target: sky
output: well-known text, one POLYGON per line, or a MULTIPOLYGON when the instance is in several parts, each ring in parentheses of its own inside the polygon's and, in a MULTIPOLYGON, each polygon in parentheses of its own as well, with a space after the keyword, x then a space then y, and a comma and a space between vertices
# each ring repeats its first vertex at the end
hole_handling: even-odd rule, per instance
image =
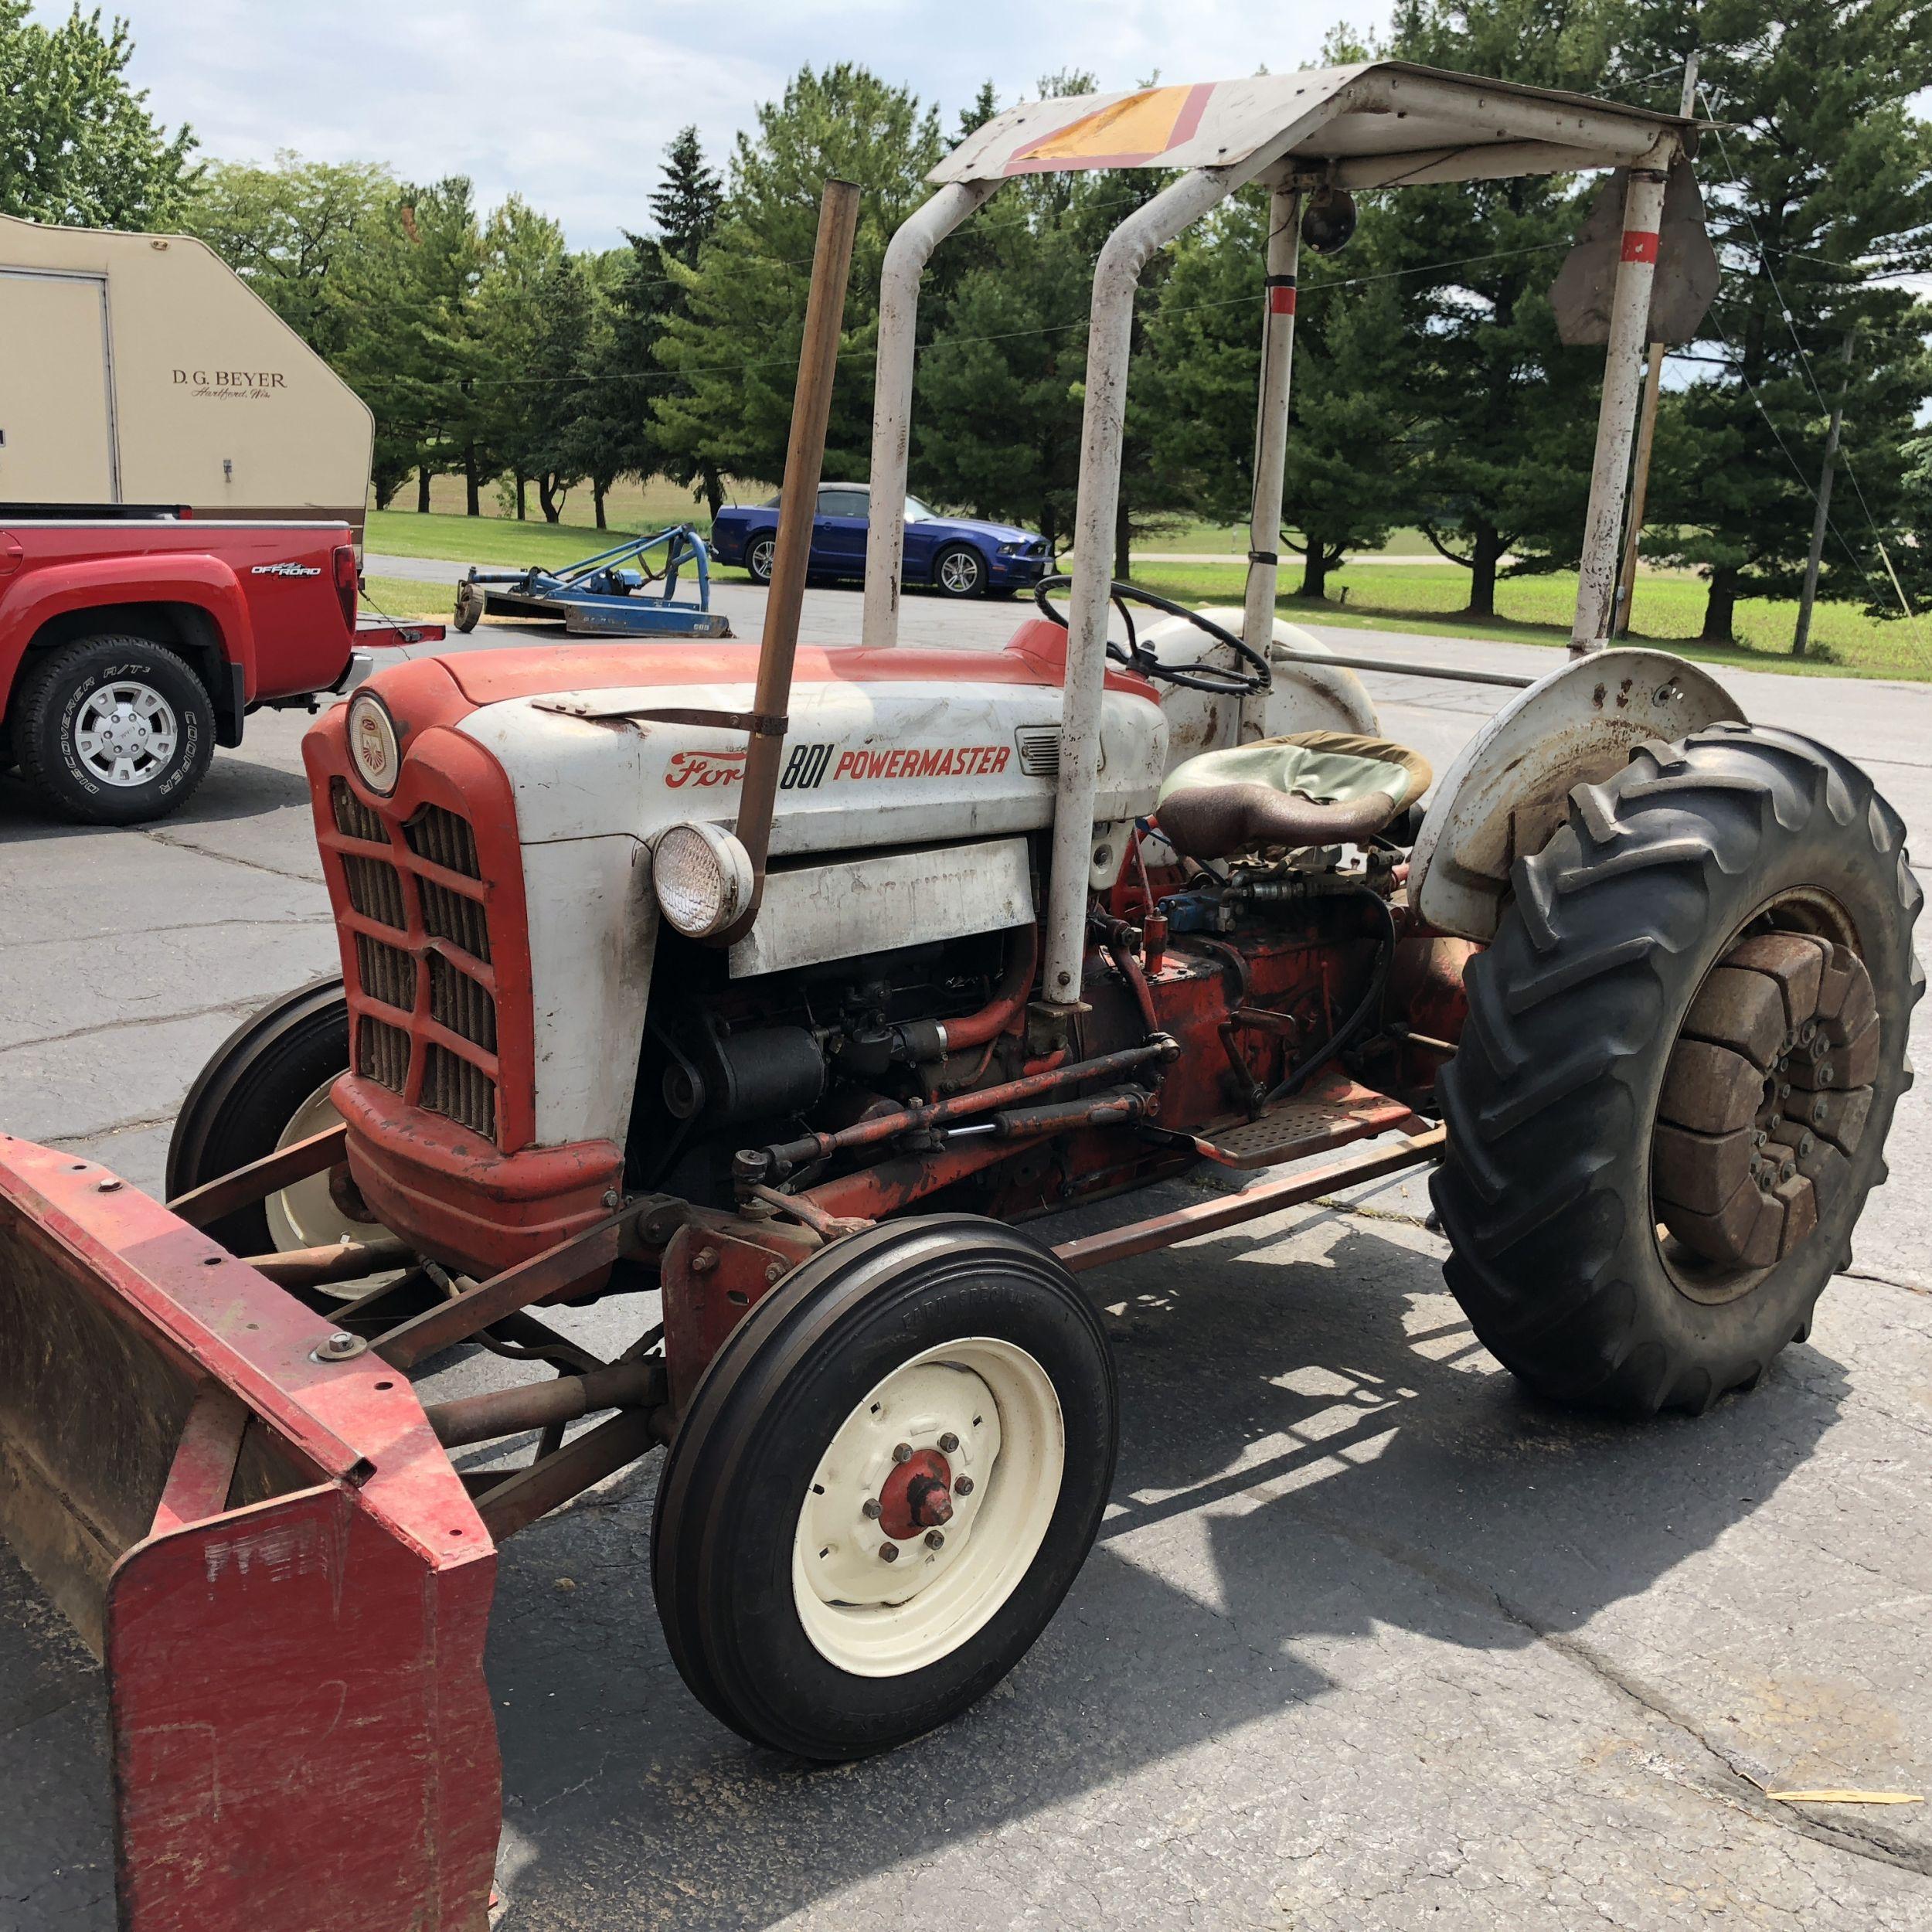
MULTIPOLYGON (((682 125, 695 123, 715 161, 801 63, 860 63, 938 105, 947 130, 985 79, 992 79, 1002 106, 1035 95, 1038 77, 1071 66, 1094 70, 1105 89, 1147 80, 1211 79, 1318 65, 1324 35, 1339 19, 1362 31, 1385 23, 1386 1, 1168 0, 781 0, 652 5, 639 0, 336 0, 325 7, 280 0, 107 0, 104 10, 128 19, 137 49, 130 74, 168 128, 189 122, 206 157, 266 162, 285 148, 318 161, 385 161, 406 179, 468 174, 485 206, 513 191, 562 222, 574 247, 614 246, 623 229, 645 227, 664 145, 682 125)), ((68 0, 39 0, 36 15, 50 22, 68 12, 68 0)))

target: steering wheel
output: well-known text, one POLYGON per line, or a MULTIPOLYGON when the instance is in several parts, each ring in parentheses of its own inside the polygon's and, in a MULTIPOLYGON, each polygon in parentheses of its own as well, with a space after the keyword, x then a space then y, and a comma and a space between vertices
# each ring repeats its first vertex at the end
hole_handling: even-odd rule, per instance
MULTIPOLYGON (((1199 612, 1138 587, 1116 580, 1109 584, 1109 599, 1126 623, 1128 642, 1124 648, 1109 638, 1105 646, 1108 658, 1148 677, 1192 689, 1222 695, 1243 695, 1272 688, 1272 672, 1267 658, 1246 645, 1240 638, 1199 612), (1165 665, 1155 651, 1141 645, 1128 603, 1130 599, 1167 614, 1182 617, 1231 650, 1249 669, 1201 665, 1181 666, 1165 665)), ((1064 629, 1068 628, 1066 615, 1051 601, 1050 592, 1071 586, 1070 576, 1043 577, 1033 587, 1033 597, 1042 614, 1064 629)))

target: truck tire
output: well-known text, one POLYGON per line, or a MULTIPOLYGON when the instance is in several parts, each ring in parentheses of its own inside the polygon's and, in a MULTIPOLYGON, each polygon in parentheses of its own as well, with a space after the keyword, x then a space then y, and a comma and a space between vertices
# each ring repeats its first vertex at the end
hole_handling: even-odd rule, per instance
POLYGON ((206 775, 215 747, 216 722, 209 694, 191 668, 173 651, 145 638, 108 634, 79 638, 30 658, 16 692, 12 719, 12 748, 23 777, 63 815, 80 822, 127 825, 160 818, 183 805, 206 775))
MULTIPOLYGON (((273 1002, 246 1019, 213 1053, 193 1083, 177 1114, 166 1161, 166 1192, 170 1199, 335 1124, 327 1090, 349 1066, 348 1008, 340 977, 318 981, 273 1002)), ((325 1173, 300 1182, 212 1224, 207 1232, 236 1254, 251 1255, 320 1245, 343 1238, 376 1240, 386 1230, 343 1213, 332 1196, 325 1173)))
POLYGON ((1115 1379, 1105 1334, 1091 1306, 1058 1261, 1025 1235, 978 1216, 947 1214, 897 1220, 815 1253, 743 1318, 707 1368, 666 1455, 651 1530, 654 1590, 669 1651, 687 1685, 716 1716, 755 1743, 822 1761, 852 1758, 905 1743, 964 1710, 1008 1675, 1052 1617, 1091 1547, 1108 1495, 1118 1440, 1115 1379))
POLYGON ((1911 940, 1922 893, 1907 863, 1902 821, 1856 765, 1811 740, 1769 727, 1723 725, 1673 745, 1643 744, 1618 774, 1572 792, 1568 823, 1512 873, 1513 897, 1492 947, 1469 964, 1470 1021, 1438 1086, 1449 1134, 1431 1193, 1453 1250, 1445 1274, 1480 1340, 1518 1377, 1548 1397, 1625 1413, 1704 1410, 1728 1389, 1752 1383, 1784 1346, 1808 1335, 1814 1304, 1832 1274, 1850 1264, 1850 1234, 1869 1191, 1886 1177, 1882 1149, 1896 1101, 1912 1080, 1905 1053, 1910 1010, 1925 987, 1911 940))

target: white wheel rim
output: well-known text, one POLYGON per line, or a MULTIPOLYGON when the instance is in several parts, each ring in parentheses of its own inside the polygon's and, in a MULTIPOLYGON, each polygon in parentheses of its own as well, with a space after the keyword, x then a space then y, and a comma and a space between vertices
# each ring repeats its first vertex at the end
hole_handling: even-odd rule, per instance
POLYGON ((955 552, 943 560, 940 567, 941 579, 947 588, 957 593, 970 589, 977 581, 978 566, 975 560, 966 554, 955 552))
MULTIPOLYGON (((274 1252, 284 1252, 349 1240, 369 1241, 386 1237, 389 1231, 376 1223, 350 1219, 335 1202, 326 1172, 296 1182, 264 1199, 264 1206, 274 1252)), ((276 1142, 277 1150, 318 1134, 340 1123, 341 1117, 329 1097, 335 1077, 332 1076, 311 1094, 292 1116, 276 1142)))
POLYGON ((118 680, 100 686, 83 701, 73 724, 72 734, 75 753, 91 774, 109 785, 126 787, 145 784, 162 771, 174 757, 179 735, 175 714, 163 696, 151 686, 134 681, 118 680))
POLYGON ((985 1625, 1019 1586, 1043 1542, 1060 1493, 1065 1463, 1065 1420, 1050 1377, 1026 1351, 994 1338, 967 1338, 925 1350, 883 1379, 838 1427, 807 1487, 794 1540, 794 1600, 807 1638, 828 1662, 857 1676, 887 1677, 910 1674, 954 1652, 985 1625), (944 1463, 952 1515, 933 1546, 927 1530, 893 1537, 886 1521, 868 1516, 866 1505, 890 1494, 901 1446, 913 1451, 920 1469, 944 1463), (879 1553, 889 1543, 899 1553, 889 1562, 879 1553))

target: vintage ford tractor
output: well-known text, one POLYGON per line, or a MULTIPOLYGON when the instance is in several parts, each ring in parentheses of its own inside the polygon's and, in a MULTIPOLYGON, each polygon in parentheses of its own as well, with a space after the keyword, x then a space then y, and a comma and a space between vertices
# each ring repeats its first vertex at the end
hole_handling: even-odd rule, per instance
POLYGON ((165 1209, 71 1155, 0 1141, 0 1512, 13 1546, 103 1651, 108 1671, 124 1923, 139 1928, 477 1927, 488 1898, 499 1771, 480 1657, 498 1541, 662 1447, 651 1563, 668 1645, 690 1691, 747 1738, 811 1759, 876 1752, 944 1722, 1014 1668, 1075 1580, 1100 1520, 1116 1455, 1116 1381, 1080 1272, 1430 1162, 1451 1286, 1481 1341, 1533 1389, 1621 1412, 1706 1408, 1803 1335, 1872 1186, 1905 1069, 1917 901, 1899 818, 1841 753, 1751 724, 1702 669, 1603 640, 1664 177, 1696 139, 1679 117, 1389 63, 1030 104, 989 122, 949 158, 885 259, 862 637, 852 648, 798 651, 796 628, 851 230, 852 191, 828 189, 764 639, 479 650, 392 668, 312 726, 304 750, 342 970, 251 1020, 202 1073, 180 1114, 165 1209), (1615 167, 1628 177, 1574 653, 1507 702, 1444 774, 1386 737, 1354 673, 1272 614, 1302 199, 1388 185, 1615 167), (917 285, 937 241, 1015 174, 1144 165, 1174 174, 1106 243, 1094 286, 1074 573, 997 652, 901 648, 895 639, 917 285), (1272 194, 1251 567, 1242 612, 1145 614, 1107 579, 1135 277, 1152 252, 1248 182, 1272 194), (463 1344, 511 1359, 509 1383, 423 1405, 410 1376, 463 1344), (1289 1172, 1137 1217, 1132 1190, 1199 1166, 1289 1172), (634 1340, 604 1359, 546 1308, 628 1297, 634 1340), (1053 1211, 1113 1196, 1114 1206, 1056 1246, 1053 1211))

